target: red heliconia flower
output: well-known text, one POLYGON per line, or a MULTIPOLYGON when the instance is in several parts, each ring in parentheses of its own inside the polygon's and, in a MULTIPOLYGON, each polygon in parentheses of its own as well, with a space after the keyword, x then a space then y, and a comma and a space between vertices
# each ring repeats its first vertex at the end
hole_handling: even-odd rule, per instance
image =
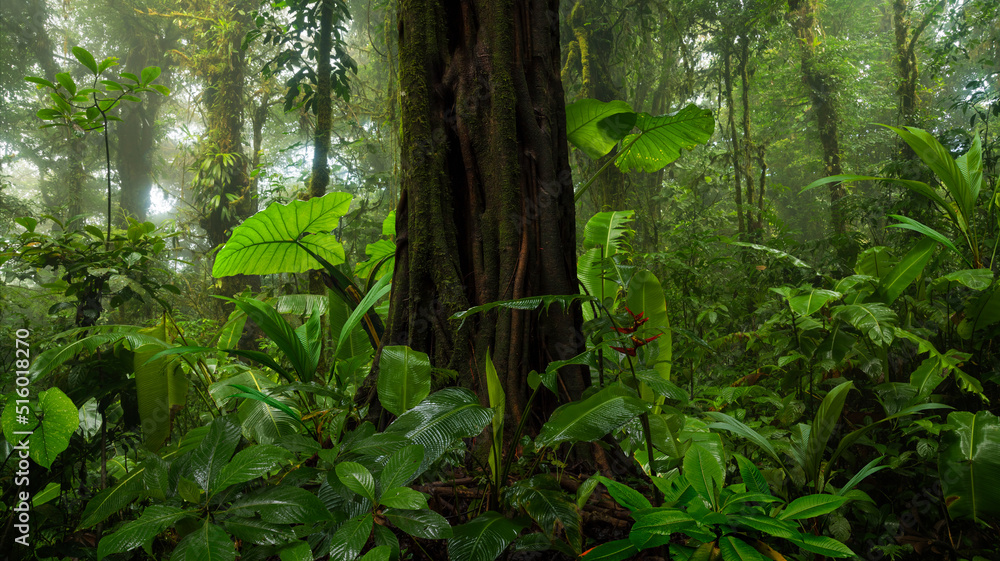
POLYGON ((611 346, 611 349, 633 357, 636 356, 636 352, 635 348, 627 347, 621 347, 611 346))

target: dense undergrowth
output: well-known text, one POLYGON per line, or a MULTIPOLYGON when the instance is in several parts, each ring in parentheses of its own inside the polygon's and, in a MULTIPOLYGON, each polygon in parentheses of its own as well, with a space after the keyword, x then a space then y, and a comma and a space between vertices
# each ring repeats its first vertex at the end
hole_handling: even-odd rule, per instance
POLYGON ((483 388, 436 368, 423 353, 401 346, 380 346, 395 236, 391 216, 355 271, 345 269, 343 248, 331 233, 351 201, 342 193, 268 208, 239 227, 216 259, 214 275, 296 273, 321 267, 331 289, 325 295, 261 293, 232 297, 226 322, 190 319, 170 311, 167 293, 178 293, 160 255, 171 234, 139 222, 109 235, 96 228, 46 235, 28 218, 7 256, 26 274, 39 269, 61 300, 48 310, 22 311, 18 322, 4 322, 5 339, 30 341, 30 354, 4 356, 4 545, 18 536, 18 430, 34 425, 30 448, 31 547, 19 552, 40 559, 365 559, 726 559, 993 559, 997 557, 1000 474, 996 333, 1000 320, 1000 295, 992 254, 998 230, 995 199, 985 180, 978 140, 956 160, 923 130, 897 130, 936 175, 940 187, 914 182, 902 184, 938 206, 940 221, 930 225, 897 215, 901 234, 893 247, 867 247, 845 265, 804 247, 771 247, 722 239, 704 225, 679 223, 667 236, 667 251, 646 254, 634 248, 633 211, 599 212, 586 223, 578 266, 582 292, 495 303, 459 313, 454 322, 503 309, 544 312, 550 306, 583 306, 586 352, 528 377, 532 398, 560 395, 559 369, 573 363, 590 369, 593 384, 581 400, 561 404, 539 427, 507 413, 500 377, 487 359, 483 388), (374 419, 358 393, 375 359, 379 374, 374 390, 383 413, 374 419), (41 319, 68 309, 76 328, 52 333, 41 319), (149 326, 117 321, 145 308, 162 310, 149 326), (31 392, 30 423, 20 423, 19 389, 31 392), (260 330, 251 345, 240 339, 248 323, 260 330))

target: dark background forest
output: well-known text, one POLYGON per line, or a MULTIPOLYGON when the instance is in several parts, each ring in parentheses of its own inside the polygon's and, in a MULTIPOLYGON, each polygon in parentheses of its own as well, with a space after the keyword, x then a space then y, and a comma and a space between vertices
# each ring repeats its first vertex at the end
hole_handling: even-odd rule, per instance
POLYGON ((989 0, 145 0, 4 0, 0 5, 0 428, 0 559, 378 560, 415 559, 917 559, 1000 559, 999 280, 1000 4, 989 0))

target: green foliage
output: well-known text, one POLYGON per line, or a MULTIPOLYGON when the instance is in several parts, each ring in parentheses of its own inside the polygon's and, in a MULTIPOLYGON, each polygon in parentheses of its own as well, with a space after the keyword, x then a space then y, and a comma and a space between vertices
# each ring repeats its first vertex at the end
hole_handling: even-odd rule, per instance
POLYGON ((1000 513, 1000 419, 988 411, 971 412, 967 411, 955 411, 948 416, 948 424, 955 428, 943 432, 938 467, 941 478, 943 495, 950 515, 955 518, 968 517, 976 520, 995 519, 1000 513))
POLYGON ((0 420, 4 436, 9 443, 18 443, 27 438, 29 457, 44 468, 50 468, 57 456, 69 446, 71 435, 76 431, 80 424, 77 408, 60 388, 51 388, 38 393, 36 407, 18 402, 15 395, 8 398, 0 420))

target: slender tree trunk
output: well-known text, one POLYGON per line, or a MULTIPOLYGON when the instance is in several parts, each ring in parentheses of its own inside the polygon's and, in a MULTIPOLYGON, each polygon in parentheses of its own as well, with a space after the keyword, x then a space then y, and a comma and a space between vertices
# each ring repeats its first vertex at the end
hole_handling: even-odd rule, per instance
POLYGON ((742 188, 742 180, 743 168, 740 161, 742 151, 736 128, 735 115, 735 107, 733 97, 733 77, 730 47, 727 45, 723 54, 724 66, 725 100, 727 106, 729 138, 731 146, 730 153, 730 158, 733 168, 735 188, 735 200, 737 208, 738 229, 741 239, 745 235, 746 229, 742 188))
POLYGON ((328 160, 330 148, 332 121, 331 66, 332 42, 332 33, 334 14, 333 0, 320 0, 320 23, 317 55, 317 87, 315 97, 315 111, 317 119, 314 134, 314 152, 309 190, 309 197, 319 197, 325 194, 330 181, 328 160))
MULTIPOLYGON (((834 89, 834 77, 830 70, 823 67, 818 60, 814 30, 816 24, 815 13, 818 0, 789 0, 789 10, 787 17, 799 41, 800 48, 802 81, 806 86, 816 117, 823 154, 826 175, 842 175, 841 155, 839 145, 839 116, 836 104, 836 93, 834 89)), ((845 192, 842 183, 830 183, 829 188, 829 196, 831 207, 831 224, 835 233, 840 234, 846 232, 846 222, 842 202, 845 192)))
MULTIPOLYGON (((434 365, 459 371, 463 384, 484 389, 483 363, 489 349, 506 392, 508 412, 516 420, 524 411, 528 397, 527 374, 532 370, 542 371, 550 361, 571 357, 583 350, 579 306, 564 312, 555 307, 545 312, 500 310, 468 319, 464 324, 449 319, 453 313, 487 302, 547 294, 577 293, 575 262, 575 211, 566 137, 563 90, 559 77, 558 0, 401 0, 399 15, 402 195, 397 211, 397 249, 386 344, 405 344, 429 354, 434 365)), ((586 384, 582 369, 566 368, 560 372, 566 397, 579 398, 586 384)), ((543 418, 550 401, 530 412, 543 418)))
POLYGON ((748 70, 750 53, 748 36, 744 34, 739 36, 740 48, 738 67, 741 83, 741 91, 742 113, 741 117, 742 135, 741 144, 742 150, 739 156, 739 161, 743 169, 742 175, 746 186, 746 231, 749 238, 755 240, 759 238, 759 223, 754 219, 755 193, 755 186, 751 168, 752 154, 754 144, 751 136, 749 99, 750 95, 750 79, 748 70))

